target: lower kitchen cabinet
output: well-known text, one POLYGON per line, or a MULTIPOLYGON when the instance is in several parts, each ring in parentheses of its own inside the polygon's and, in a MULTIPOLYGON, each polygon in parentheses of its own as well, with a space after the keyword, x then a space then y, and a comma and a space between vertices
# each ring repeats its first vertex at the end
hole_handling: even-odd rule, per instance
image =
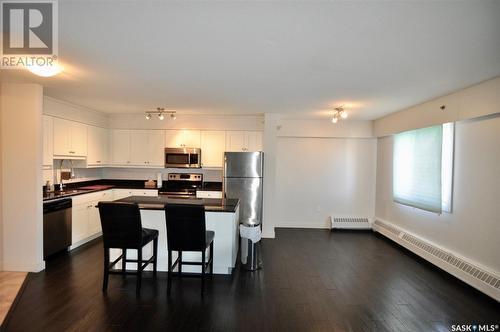
POLYGON ((75 248, 100 235, 101 231, 100 218, 98 209, 96 206, 101 201, 109 201, 113 200, 113 190, 106 190, 108 191, 103 191, 76 196, 72 198, 72 244, 71 248, 75 248))
POLYGON ((154 189, 115 189, 113 190, 114 194, 114 200, 116 200, 131 196, 158 196, 158 190, 154 189))
POLYGON ((72 244, 71 249, 75 248, 95 238, 100 235, 102 231, 101 227, 99 211, 97 206, 100 201, 110 201, 131 196, 158 196, 158 190, 154 189, 113 189, 104 191, 97 192, 75 196, 72 199, 72 244))

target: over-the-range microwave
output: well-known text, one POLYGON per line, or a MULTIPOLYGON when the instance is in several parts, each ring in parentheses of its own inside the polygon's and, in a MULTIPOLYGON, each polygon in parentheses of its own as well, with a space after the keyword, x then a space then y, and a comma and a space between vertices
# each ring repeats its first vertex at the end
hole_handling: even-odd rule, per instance
POLYGON ((201 148, 165 148, 165 168, 201 168, 201 148))

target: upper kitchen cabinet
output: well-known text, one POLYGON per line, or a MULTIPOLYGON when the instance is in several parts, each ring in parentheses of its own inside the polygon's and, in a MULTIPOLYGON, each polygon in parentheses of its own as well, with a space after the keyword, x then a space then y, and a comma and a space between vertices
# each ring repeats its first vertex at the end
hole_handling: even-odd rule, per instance
POLYGON ((107 129, 93 126, 87 126, 88 142, 87 166, 101 166, 109 164, 109 133, 107 129))
POLYGON ((111 161, 113 165, 130 165, 131 161, 130 154, 130 148, 131 144, 130 135, 130 130, 111 130, 111 161))
POLYGON ((262 142, 263 138, 263 133, 259 131, 248 131, 247 134, 247 147, 246 145, 247 151, 257 152, 263 150, 263 146, 262 142))
POLYGON ((87 154, 87 126, 77 122, 54 118, 53 121, 53 138, 54 142, 53 149, 54 156, 69 157, 85 157, 87 154))
POLYGON ((226 151, 231 152, 262 151, 262 132, 256 131, 226 131, 226 151))
POLYGON ((201 143, 201 132, 198 130, 188 130, 182 129, 184 130, 165 130, 165 146, 170 148, 175 147, 180 147, 199 148, 201 143))
POLYGON ((115 165, 137 166, 150 167, 163 167, 164 163, 164 151, 165 135, 163 130, 113 130, 111 135, 112 143, 112 163, 115 165))
POLYGON ((49 116, 44 115, 42 120, 43 122, 43 130, 42 128, 43 134, 43 166, 53 166, 53 146, 54 142, 53 137, 53 118, 49 116))
POLYGON ((148 147, 149 148, 148 155, 149 156, 148 161, 148 166, 164 167, 165 161, 164 147, 165 139, 165 130, 150 130, 148 137, 149 142, 148 147))
POLYGON ((223 159, 225 147, 225 141, 226 137, 224 131, 201 131, 201 145, 202 167, 223 167, 223 159))
POLYGON ((131 130, 130 149, 132 165, 151 167, 164 167, 164 150, 165 134, 163 130, 131 130))

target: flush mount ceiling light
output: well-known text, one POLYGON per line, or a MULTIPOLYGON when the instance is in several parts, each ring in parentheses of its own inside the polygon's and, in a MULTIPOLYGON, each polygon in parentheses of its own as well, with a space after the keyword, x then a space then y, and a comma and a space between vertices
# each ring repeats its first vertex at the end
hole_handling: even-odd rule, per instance
POLYGON ((177 119, 176 118, 175 111, 165 111, 165 108, 161 107, 157 107, 155 111, 147 111, 145 112, 145 116, 146 120, 150 120, 151 119, 153 115, 157 115, 159 120, 163 120, 165 119, 165 115, 170 115, 170 118, 173 120, 177 119))
POLYGON ((32 73, 38 76, 43 77, 50 77, 55 76, 62 72, 63 71, 63 67, 58 64, 55 64, 50 66, 48 65, 41 66, 37 65, 27 66, 26 68, 32 73))
POLYGON ((333 122, 331 123, 337 123, 339 119, 345 119, 349 116, 348 115, 347 111, 344 110, 343 106, 339 106, 339 107, 334 108, 333 116, 331 121, 333 122))

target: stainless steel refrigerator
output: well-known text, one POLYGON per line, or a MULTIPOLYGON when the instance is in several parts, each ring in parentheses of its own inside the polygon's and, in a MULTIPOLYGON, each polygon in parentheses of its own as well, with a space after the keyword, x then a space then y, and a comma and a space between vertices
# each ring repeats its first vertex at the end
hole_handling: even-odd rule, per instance
POLYGON ((247 226, 253 226, 260 225, 262 218, 263 194, 263 152, 226 152, 224 156, 224 180, 223 178, 224 193, 226 198, 236 198, 240 199, 240 223, 247 226))
POLYGON ((254 240, 242 237, 240 255, 243 266, 248 270, 253 271, 262 268, 262 262, 260 256, 260 231, 262 218, 263 196, 263 164, 264 160, 262 152, 226 152, 224 156, 224 171, 223 184, 224 196, 227 198, 238 198, 240 201, 240 223, 243 227, 243 230, 250 231, 253 236, 248 236, 254 240))

